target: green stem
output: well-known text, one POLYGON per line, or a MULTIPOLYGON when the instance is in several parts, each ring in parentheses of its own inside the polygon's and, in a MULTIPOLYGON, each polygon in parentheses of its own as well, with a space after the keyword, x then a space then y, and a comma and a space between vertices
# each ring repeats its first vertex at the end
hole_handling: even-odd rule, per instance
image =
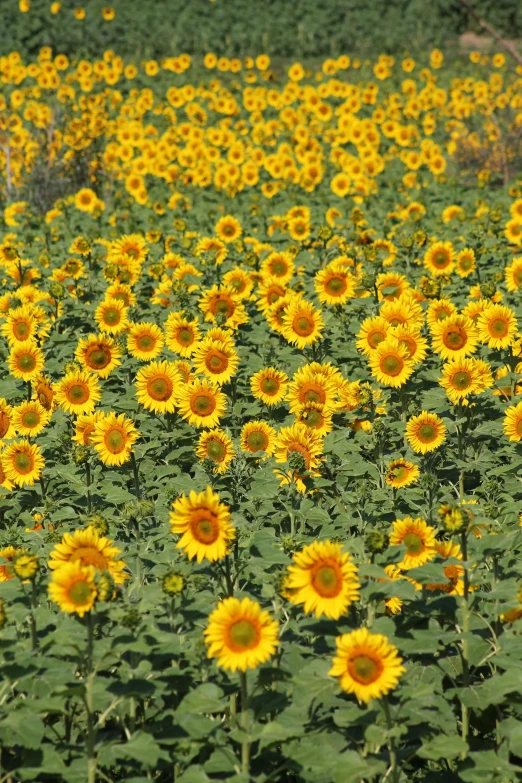
POLYGON ((87 613, 87 630, 88 634, 87 643, 87 667, 86 692, 87 732, 86 748, 87 752, 88 776, 88 783, 96 783, 97 761, 95 751, 94 709, 93 698, 93 686, 94 682, 93 661, 94 626, 92 612, 87 613))
POLYGON ((234 590, 234 586, 231 574, 230 557, 228 553, 225 558, 225 576, 227 596, 229 597, 233 596, 234 590))
POLYGON ((382 703, 386 719, 387 727, 390 734, 388 744, 390 757, 391 779, 392 783, 399 783, 399 777, 400 775, 398 766, 396 745, 395 744, 395 739, 391 734, 393 728, 393 724, 388 701, 386 696, 383 696, 382 703))
POLYGON ((92 500, 90 488, 91 484, 91 474, 90 465, 88 460, 85 465, 86 480, 87 492, 87 497, 88 513, 91 514, 92 510, 92 500))
POLYGON ((42 500, 45 501, 46 497, 46 493, 43 477, 40 476, 39 480, 42 496, 42 500))
MULTIPOLYGON (((246 672, 240 672, 241 696, 241 727, 244 733, 248 735, 249 730, 248 721, 248 698, 247 677, 246 672)), ((242 762, 242 773, 249 776, 250 756, 250 743, 248 739, 242 741, 242 752, 241 756, 242 762)))
POLYGON ((134 482, 136 494, 138 501, 142 500, 141 499, 141 495, 138 468, 135 457, 134 452, 131 452, 131 461, 133 472, 134 482))
MULTIPOLYGON (((467 564, 467 530, 462 531, 461 543, 463 562, 463 578, 464 586, 463 595, 461 599, 461 604, 463 619, 462 659, 463 669, 463 688, 469 688, 469 641, 470 623, 469 600, 469 578, 467 564)), ((469 707, 461 701, 462 718, 461 735, 463 740, 467 742, 469 730, 469 707)), ((466 758, 465 750, 460 758, 466 758)))
POLYGON ((37 606, 37 601, 36 582, 35 578, 31 578, 31 601, 30 622, 31 638, 32 652, 36 651, 38 648, 38 641, 36 623, 35 614, 35 610, 37 606))

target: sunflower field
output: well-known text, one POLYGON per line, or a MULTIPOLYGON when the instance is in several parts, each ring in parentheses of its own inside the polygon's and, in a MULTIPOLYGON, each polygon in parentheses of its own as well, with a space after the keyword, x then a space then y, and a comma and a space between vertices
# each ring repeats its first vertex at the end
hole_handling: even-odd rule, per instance
MULTIPOLYGON (((458 783, 522 782, 522 70, 501 52, 446 58, 442 50, 362 58, 340 53, 311 65, 298 59, 274 65, 267 53, 232 58, 210 51, 143 60, 107 49, 84 59, 44 45, 33 54, 16 50, 0 57, 0 583, 0 783, 169 783, 458 783)), ((21 0, 20 11, 29 19, 31 3, 21 0)), ((115 9, 103 8, 103 20, 111 23, 115 9)))

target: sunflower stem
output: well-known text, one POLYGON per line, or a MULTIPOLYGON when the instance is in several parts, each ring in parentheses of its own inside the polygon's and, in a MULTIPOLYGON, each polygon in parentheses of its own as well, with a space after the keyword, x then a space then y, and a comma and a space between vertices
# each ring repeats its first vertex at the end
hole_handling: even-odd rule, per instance
POLYGON ((87 491, 87 499, 88 513, 91 514, 92 510, 92 500, 90 488, 91 486, 91 474, 90 465, 88 461, 85 464, 85 470, 86 476, 85 476, 87 491))
MULTIPOLYGON (((469 688, 469 641, 470 623, 469 600, 469 577, 467 563, 468 552, 467 551, 467 529, 463 529, 461 537, 461 544, 463 563, 463 594, 461 599, 461 603, 463 619, 462 626, 463 630, 462 647, 463 683, 464 688, 469 688)), ((469 707, 461 700, 462 718, 461 735, 463 740, 467 742, 469 730, 469 707)), ((460 755, 463 760, 466 756, 466 750, 460 755)))
POLYGON ((135 457, 134 452, 131 452, 131 461, 133 472, 134 482, 137 500, 140 501, 141 499, 141 495, 138 468, 135 457))
POLYGON ((42 496, 42 500, 45 501, 46 497, 46 493, 44 481, 42 476, 40 476, 39 480, 42 496))
MULTIPOLYGON (((248 735, 249 730, 248 721, 248 699, 247 676, 246 672, 240 671, 241 697, 241 727, 244 733, 248 735)), ((242 760, 242 773, 249 776, 250 754, 250 744, 249 739, 242 741, 242 752, 241 756, 242 760)))
POLYGON ((34 576, 31 580, 31 604, 30 619, 31 641, 32 651, 35 652, 38 648, 38 640, 36 623, 35 614, 35 610, 37 607, 37 603, 36 580, 34 576))
POLYGON ((97 761, 95 751, 94 709, 93 698, 93 687, 94 681, 93 658, 94 626, 92 612, 88 612, 87 617, 87 662, 86 693, 85 698, 87 717, 87 736, 86 741, 88 776, 88 783, 96 783, 97 761))
POLYGON ((383 696, 382 703, 386 719, 387 726, 389 734, 389 745, 388 743, 390 758, 390 763, 391 779, 392 783, 399 783, 400 773, 398 766, 396 745, 394 736, 392 735, 393 725, 388 701, 386 696, 383 696))

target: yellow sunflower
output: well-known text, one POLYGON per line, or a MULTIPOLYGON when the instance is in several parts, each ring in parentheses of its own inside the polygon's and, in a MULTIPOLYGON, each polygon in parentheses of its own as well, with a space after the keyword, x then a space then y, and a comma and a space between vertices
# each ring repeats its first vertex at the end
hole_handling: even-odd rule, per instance
POLYGON ((478 393, 481 389, 477 362, 472 359, 462 359, 460 360, 450 361, 443 365, 442 372, 442 376, 439 380, 439 384, 444 388, 449 399, 455 403, 463 400, 472 394, 478 393))
POLYGON ((177 404, 180 414, 191 426, 213 428, 217 426, 226 409, 226 395, 211 383, 205 380, 197 379, 179 389, 177 404))
POLYGON ((403 385, 410 377, 414 371, 415 365, 409 354, 408 350, 405 346, 400 344, 394 337, 389 336, 385 341, 381 342, 373 353, 369 356, 369 363, 372 373, 378 382, 384 385, 397 388, 403 385))
POLYGON ((188 358, 192 355, 198 343, 201 334, 197 320, 190 320, 184 317, 182 313, 174 312, 170 314, 165 323, 165 340, 168 348, 175 353, 183 357, 188 358))
POLYGON ((354 277, 342 266, 331 263, 316 273, 314 280, 314 286, 320 302, 329 305, 341 305, 346 303, 350 299, 355 297, 356 282, 354 277))
POLYGON ((389 334, 397 340, 399 344, 404 346, 407 350, 410 358, 416 365, 422 363, 427 356, 428 348, 428 343, 419 330, 413 325, 406 324, 391 328, 389 334))
POLYGON ((385 635, 371 633, 366 627, 341 636, 336 639, 337 653, 333 660, 333 665, 328 675, 338 678, 340 687, 347 693, 355 695, 360 702, 367 703, 375 698, 379 698, 396 688, 400 678, 406 670, 402 665, 402 658, 399 657, 397 648, 390 644, 385 635))
POLYGON ((321 311, 315 309, 311 303, 303 299, 294 299, 290 303, 283 316, 283 327, 282 334, 290 343, 295 345, 301 350, 317 342, 321 337, 324 326, 324 322, 321 315, 321 311))
POLYGON ((389 542, 391 546, 405 545, 406 553, 404 559, 396 565, 404 570, 421 566, 434 558, 436 552, 435 545, 435 528, 428 526, 425 520, 418 518, 407 517, 395 520, 389 538, 389 542))
POLYGON ((106 466, 118 466, 128 461, 133 450, 133 446, 140 434, 136 429, 133 422, 123 414, 112 412, 101 417, 95 424, 94 432, 90 436, 90 440, 100 459, 106 466))
POLYGON ((368 356, 377 348, 379 344, 385 341, 390 331, 390 323, 384 318, 380 316, 373 316, 363 320, 361 327, 357 335, 357 340, 356 345, 358 350, 362 353, 368 356))
POLYGON ((226 215, 218 221, 215 227, 215 232, 219 239, 227 244, 234 242, 241 237, 242 231, 241 224, 238 219, 231 215, 226 215))
POLYGON ((251 390, 254 397, 260 400, 267 405, 272 406, 276 405, 282 401, 286 396, 288 385, 288 377, 284 371, 271 367, 266 367, 254 374, 250 380, 251 390))
POLYGON ((68 613, 75 613, 82 617, 93 609, 97 596, 97 590, 95 581, 96 571, 92 566, 83 566, 81 560, 67 563, 60 568, 54 571, 48 589, 50 598, 64 611, 68 613))
MULTIPOLYGON (((303 470, 315 476, 320 475, 317 469, 321 463, 321 456, 323 449, 323 443, 319 436, 299 422, 287 427, 282 427, 277 435, 275 446, 275 459, 277 463, 290 463, 292 454, 301 454, 303 463, 303 470)), ((294 480, 297 491, 303 493, 307 490, 303 479, 303 473, 298 469, 292 469, 289 465, 289 469, 285 472, 276 470, 276 475, 281 479, 281 485, 287 484, 294 480)))
POLYGON ((4 398, 0 398, 0 442, 4 439, 10 439, 14 437, 16 433, 13 420, 13 409, 4 398))
POLYGON ((177 394, 182 384, 180 373, 174 364, 165 360, 160 362, 152 362, 138 371, 136 378, 136 397, 139 403, 145 408, 156 413, 170 413, 174 411, 176 406, 177 394))
POLYGON ((41 373, 44 366, 44 358, 41 350, 34 341, 30 340, 23 342, 18 342, 12 346, 7 362, 9 371, 14 378, 20 379, 26 381, 34 381, 41 373))
POLYGON ((503 427, 504 433, 511 441, 518 442, 522 439, 522 402, 517 403, 519 404, 507 408, 503 422, 503 427))
POLYGON ((72 440, 80 445, 87 446, 92 445, 91 441, 91 437, 94 431, 96 423, 104 416, 104 413, 100 411, 95 411, 90 414, 83 414, 78 416, 75 421, 75 433, 72 437, 72 440))
POLYGON ((440 355, 443 360, 457 360, 473 354, 476 350, 479 340, 479 335, 474 324, 470 319, 463 315, 455 314, 433 324, 431 328, 432 340, 432 348, 434 352, 440 355))
POLYGON ((206 376, 217 384, 223 384, 229 381, 236 374, 239 363, 239 358, 231 342, 227 341, 217 340, 208 337, 200 341, 195 350, 192 359, 196 371, 201 374, 206 376))
POLYGON ((462 278, 468 278, 476 268, 476 259, 474 250, 471 248, 465 248, 457 254, 456 261, 456 273, 462 278))
POLYGON ((387 469, 385 480, 388 485, 396 489, 409 486, 417 481, 420 474, 420 470, 418 466, 402 458, 391 461, 387 469))
POLYGON ((423 411, 418 415, 414 416, 409 419, 406 426, 406 437, 413 451, 423 454, 428 453, 438 448, 445 441, 447 429, 442 419, 436 414, 427 411, 423 411))
POLYGON ((264 278, 269 277, 277 280, 284 285, 290 281, 294 274, 295 270, 295 264, 292 255, 285 251, 274 251, 267 256, 261 265, 260 272, 264 278))
POLYGON ((101 378, 106 378, 115 368, 121 364, 120 358, 122 354, 122 351, 112 338, 102 334, 90 334, 85 338, 81 338, 75 352, 75 357, 85 370, 94 373, 101 378))
POLYGON ((57 404, 61 406, 65 412, 77 415, 90 413, 94 410, 95 406, 100 399, 101 393, 98 381, 93 375, 86 371, 71 370, 54 386, 54 393, 57 404))
POLYGON ((171 532, 182 536, 175 547, 183 550, 189 559, 196 558, 198 563, 206 559, 212 562, 222 559, 227 553, 230 545, 237 535, 230 517, 230 508, 225 504, 220 502, 218 495, 213 492, 211 487, 207 486, 206 490, 198 494, 192 490, 188 498, 184 495, 173 502, 173 509, 170 513, 171 532))
POLYGON ((307 366, 299 370, 294 376, 288 387, 287 398, 289 402, 290 412, 297 413, 304 406, 311 403, 317 404, 328 410, 333 410, 335 406, 337 389, 333 379, 319 373, 315 373, 307 366))
POLYGON ((332 413, 323 406, 316 403, 308 402, 295 413, 296 421, 301 423, 312 432, 321 437, 323 437, 333 430, 332 413))
POLYGON ((478 334, 479 339, 490 348, 497 350, 507 348, 515 342, 518 336, 518 327, 516 315, 509 307, 498 304, 488 304, 479 315, 477 320, 478 334))
POLYGON ((234 597, 229 597, 222 600, 211 614, 208 626, 204 632, 209 658, 217 658, 217 663, 221 668, 234 672, 239 670, 244 672, 248 669, 253 669, 265 662, 274 654, 278 646, 279 623, 272 619, 268 611, 262 609, 258 603, 247 597, 240 600, 234 597))
POLYGON ((200 435, 196 452, 197 457, 202 461, 207 459, 214 463, 213 472, 219 474, 225 474, 235 455, 234 447, 231 439, 223 430, 215 429, 208 431, 203 431, 200 435))
POLYGON ((454 258, 455 260, 455 252, 451 242, 438 241, 429 247, 424 256, 424 264, 433 277, 440 277, 451 274, 455 267, 454 258))
POLYGON ((522 256, 516 256, 513 260, 505 269, 505 278, 507 290, 511 293, 516 293, 522 289, 522 256))
POLYGON ((244 307, 231 287, 223 286, 219 287, 215 285, 209 289, 204 291, 199 301, 199 307, 205 316, 205 320, 211 322, 216 323, 216 319, 223 322, 220 324, 228 328, 235 329, 242 324, 247 322, 248 317, 244 307))
POLYGON ((51 411, 56 407, 56 402, 54 398, 54 393, 52 381, 44 375, 40 375, 33 380, 32 383, 33 398, 38 400, 39 402, 46 410, 51 411))
POLYGON ((100 330, 107 333, 116 335, 122 333, 127 329, 129 324, 126 307, 120 299, 110 298, 102 302, 95 310, 94 317, 100 330))
POLYGON ((51 417, 51 413, 43 408, 38 401, 34 400, 22 403, 13 409, 13 424, 18 434, 25 437, 34 437, 46 427, 51 417))
POLYGON ((241 450, 245 453, 256 454, 260 452, 264 452, 268 456, 272 455, 275 445, 277 433, 275 429, 264 421, 257 420, 253 420, 243 425, 240 434, 240 444, 241 450))
POLYGON ((348 607, 359 599, 360 584, 357 574, 357 569, 347 552, 343 552, 343 545, 326 540, 322 542, 314 542, 293 555, 293 564, 288 567, 288 575, 284 583, 285 596, 293 603, 297 605, 303 604, 304 613, 314 613, 316 617, 324 616, 336 620, 346 614, 348 607))
POLYGON ((7 480, 18 486, 32 486, 40 477, 45 464, 43 456, 41 455, 39 446, 30 443, 26 440, 18 440, 7 446, 1 454, 2 466, 7 480))
POLYGON ((92 525, 83 530, 75 530, 72 534, 68 532, 64 533, 61 542, 56 544, 49 556, 48 567, 53 571, 62 568, 65 564, 79 561, 82 566, 92 566, 98 571, 105 571, 110 574, 115 584, 122 585, 129 576, 125 571, 126 563, 117 557, 122 552, 112 541, 102 536, 92 525))
POLYGON ((1 326, 1 332, 7 339, 10 346, 36 339, 37 329, 37 323, 32 314, 32 308, 26 305, 8 310, 5 323, 1 326))
POLYGON ((157 358, 161 352, 165 341, 162 331, 156 324, 147 322, 133 323, 129 328, 127 335, 127 349, 131 356, 141 361, 148 361, 157 358))

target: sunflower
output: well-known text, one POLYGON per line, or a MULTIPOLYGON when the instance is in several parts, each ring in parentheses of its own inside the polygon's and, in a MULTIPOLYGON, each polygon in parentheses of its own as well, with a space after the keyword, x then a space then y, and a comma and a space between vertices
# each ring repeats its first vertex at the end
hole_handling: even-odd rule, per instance
POLYGON ((197 379, 179 389, 177 402, 180 414, 191 426, 213 428, 217 426, 226 409, 226 396, 216 387, 211 383, 205 380, 197 379))
POLYGON ((223 430, 217 429, 207 431, 203 431, 200 436, 196 450, 196 456, 202 461, 207 459, 214 463, 213 472, 219 474, 225 474, 235 455, 234 447, 231 439, 223 430))
POLYGON ((206 376, 218 384, 222 384, 228 382, 236 374, 239 363, 239 358, 231 342, 227 341, 217 340, 210 338, 205 338, 198 345, 195 350, 192 360, 196 371, 201 374, 206 376))
POLYGON ((424 265, 434 278, 452 274, 455 267, 455 252, 451 242, 438 241, 429 247, 424 256, 424 265))
POLYGON ((355 297, 355 292, 356 282, 354 278, 344 267, 331 263, 316 273, 314 280, 314 286, 320 302, 329 305, 341 305, 346 303, 350 299, 355 297))
POLYGON ((227 554, 229 546, 236 536, 236 532, 230 517, 230 510, 227 505, 219 501, 219 496, 213 492, 211 487, 207 486, 206 490, 198 494, 192 490, 188 498, 184 495, 174 501, 170 517, 171 533, 182 535, 175 548, 183 549, 190 560, 196 558, 198 563, 206 559, 212 562, 222 559, 227 554))
POLYGON ((321 405, 316 403, 310 402, 303 406, 295 415, 296 421, 301 423, 312 432, 321 437, 323 437, 333 430, 333 426, 332 417, 332 413, 321 405))
POLYGON ((54 386, 54 392, 57 404, 62 407, 65 412, 77 415, 92 412, 101 396, 98 380, 86 371, 71 370, 54 386))
POLYGON ((282 282, 277 278, 265 277, 259 285, 257 291, 257 305, 261 312, 266 315, 276 304, 285 298, 291 289, 287 289, 286 284, 282 282))
POLYGON ((2 466, 7 480, 18 486, 32 486, 40 478, 45 462, 40 452, 40 448, 36 444, 32 444, 26 440, 20 440, 14 442, 5 448, 1 454, 2 466))
POLYGON ((304 406, 310 403, 314 403, 324 407, 328 410, 333 410, 335 406, 336 396, 337 389, 333 380, 327 376, 315 373, 307 366, 297 371, 288 387, 287 397, 291 413, 296 413, 304 406))
POLYGON ((101 461, 108 466, 121 465, 129 460, 135 441, 139 438, 140 434, 136 429, 133 422, 123 414, 118 415, 112 412, 103 416, 96 422, 94 431, 90 437, 91 442, 101 461))
POLYGON ((186 358, 190 357, 194 351, 200 339, 200 330, 197 320, 190 320, 184 317, 182 313, 178 312, 174 312, 170 314, 165 323, 165 340, 168 348, 175 353, 186 358))
POLYGON ((513 260, 505 269, 505 278, 507 289, 510 293, 514 293, 519 292, 522 288, 522 256, 516 256, 513 260))
POLYGON ((243 425, 240 434, 240 444, 241 450, 245 453, 256 454, 263 451, 268 457, 273 454, 275 447, 277 433, 275 429, 264 421, 258 420, 253 420, 243 425))
MULTIPOLYGON (((275 459, 277 463, 291 463, 293 454, 301 454, 304 470, 316 476, 320 475, 317 470, 321 463, 321 456, 323 449, 322 439, 315 433, 299 422, 287 427, 282 427, 277 435, 275 445, 275 459)), ((288 472, 275 471, 281 481, 281 485, 288 484, 293 480, 298 491, 302 493, 307 490, 300 469, 294 469, 289 465, 288 472)))
POLYGON ((288 575, 284 582, 285 594, 291 602, 297 605, 303 604, 304 613, 314 613, 317 618, 323 615, 331 619, 337 620, 346 613, 349 606, 359 599, 360 585, 357 574, 357 570, 348 553, 344 552, 341 544, 326 540, 322 542, 314 542, 293 555, 293 563, 288 569, 288 575))
POLYGON ((173 363, 165 361, 152 362, 139 370, 136 376, 136 397, 139 403, 146 409, 158 413, 170 413, 175 410, 177 393, 181 385, 181 377, 178 370, 173 363))
POLYGON ((254 283, 251 273, 238 266, 237 266, 225 273, 223 280, 224 285, 234 290, 236 296, 239 300, 248 299, 251 295, 254 283))
POLYGON ((504 433, 511 441, 518 442, 522 439, 522 402, 517 403, 519 404, 507 408, 503 422, 503 427, 504 433))
POLYGON ((234 291, 231 287, 214 285, 209 289, 204 291, 199 301, 199 307, 205 316, 205 320, 216 323, 218 318, 220 324, 228 328, 235 329, 242 324, 247 322, 248 317, 243 305, 238 299, 234 291))
POLYGON ((0 558, 8 562, 4 563, 0 562, 0 583, 11 580, 16 576, 12 566, 12 563, 18 555, 23 553, 23 549, 17 548, 11 545, 0 549, 0 558))
POLYGON ((124 571, 126 565, 124 561, 118 558, 122 551, 107 538, 101 536, 92 525, 83 530, 75 530, 72 534, 67 532, 63 536, 61 542, 55 545, 49 556, 48 566, 53 571, 63 568, 65 564, 79 561, 82 566, 92 566, 98 571, 108 572, 116 585, 122 585, 129 576, 124 571))
POLYGON ((44 366, 44 358, 41 350, 33 340, 16 343, 11 349, 8 359, 8 367, 9 371, 14 378, 20 379, 26 381, 32 381, 40 375, 44 366))
POLYGON ((105 292, 105 300, 112 299, 120 300, 126 308, 137 305, 137 300, 136 296, 133 292, 131 286, 118 282, 110 285, 105 292))
MULTIPOLYGON (((441 591, 450 595, 464 595, 464 567, 456 563, 443 566, 443 571, 447 581, 435 584, 432 583, 426 584, 426 589, 433 591, 441 591)), ((459 545, 451 541, 435 541, 436 554, 444 560, 453 559, 458 560, 462 560, 462 552, 459 545)), ((422 586, 416 584, 416 587, 421 588, 422 586)))
POLYGON ((470 319, 463 315, 456 314, 447 317, 442 321, 436 323, 431 327, 432 341, 432 348, 434 352, 440 355, 443 360, 457 359, 461 359, 475 352, 479 341, 479 336, 476 327, 470 319))
POLYGON ((147 322, 133 323, 128 330, 127 339, 127 348, 131 356, 141 361, 148 361, 156 358, 161 352, 165 341, 161 328, 155 324, 147 322))
POLYGON ((33 399, 36 399, 46 410, 51 411, 56 407, 56 402, 54 398, 54 393, 52 381, 44 375, 40 375, 32 381, 33 399))
POLYGON ((93 413, 80 415, 75 419, 75 433, 72 437, 72 440, 78 444, 84 446, 88 446, 92 445, 91 441, 91 437, 94 431, 96 423, 104 416, 104 413, 100 411, 94 411, 93 413))
POLYGON ((226 215, 219 220, 215 226, 215 233, 221 241, 227 244, 234 242, 241 237, 242 231, 241 223, 233 215, 226 215))
POLYGON ((418 518, 414 519, 408 516, 403 519, 397 519, 393 524, 388 543, 392 546, 404 545, 406 552, 404 559, 396 565, 404 570, 421 566, 434 558, 436 552, 435 545, 435 528, 428 526, 425 520, 418 518))
POLYGON ((24 402, 13 409, 13 424, 18 434, 22 436, 27 436, 34 437, 46 427, 51 417, 51 413, 41 406, 37 400, 24 402))
POLYGON ((448 299, 435 299, 430 302, 426 315, 426 322, 430 328, 435 324, 442 321, 451 316, 457 314, 457 307, 448 299))
MULTIPOLYGON (((383 299, 390 301, 403 295, 410 288, 410 284, 405 276, 397 272, 389 272, 379 274, 376 279, 375 284, 378 294, 379 301, 383 299)), ((375 244, 372 246, 375 248, 375 244)))
POLYGON ((369 360, 370 369, 378 382, 384 385, 397 388, 403 385, 413 373, 415 365, 413 361, 410 357, 407 348, 392 337, 388 337, 386 340, 380 343, 375 351, 370 355, 369 360))
POLYGON ((428 344, 427 340, 423 337, 420 331, 413 325, 406 324, 391 328, 389 334, 395 338, 399 344, 404 346, 407 350, 410 358, 416 365, 422 363, 427 356, 428 344))
POLYGON ((479 339, 490 348, 497 350, 509 347, 514 343, 518 336, 518 327, 516 315, 509 307, 498 304, 489 304, 483 310, 479 316, 477 322, 479 339))
POLYGON ((211 261, 217 265, 223 264, 228 255, 228 251, 224 242, 214 237, 203 237, 197 243, 195 251, 195 255, 207 261, 211 261), (208 253, 208 260, 206 257, 208 253))
POLYGON ((390 323, 384 318, 380 316, 374 316, 364 319, 358 332, 356 345, 358 350, 362 353, 368 356, 386 339, 390 330, 390 323))
POLYGON ((380 315, 393 327, 408 324, 418 329, 422 327, 424 319, 424 314, 422 309, 409 292, 409 290, 399 297, 391 300, 384 300, 381 306, 380 315))
POLYGON ((116 335, 121 333, 127 329, 129 324, 127 313, 127 309, 121 299, 111 298, 102 302, 95 310, 94 317, 100 330, 107 333, 116 335))
POLYGON ((409 486, 417 481, 420 474, 420 470, 418 466, 408 461, 403 458, 399 458, 389 463, 385 479, 388 485, 396 489, 409 486))
POLYGON ((122 351, 112 338, 102 334, 91 334, 84 338, 80 339, 75 352, 75 357, 85 370, 94 373, 101 378, 106 378, 115 368, 121 364, 120 358, 122 354, 122 351))
POLYGON ((262 609, 258 603, 247 597, 240 600, 234 597, 229 597, 222 600, 209 617, 209 623, 204 633, 209 658, 217 658, 217 663, 221 668, 234 672, 239 670, 244 672, 248 669, 255 669, 258 665, 267 661, 275 652, 279 644, 278 639, 279 623, 271 617, 268 611, 262 609))
POLYGON ((336 639, 337 653, 333 660, 333 665, 328 675, 338 678, 340 687, 347 693, 354 694, 360 702, 367 703, 375 698, 379 698, 395 689, 402 674, 406 671, 398 654, 397 648, 390 644, 385 635, 371 633, 366 627, 341 636, 336 639))
POLYGON ((474 250, 471 248, 465 248, 457 254, 456 261, 456 271, 459 276, 464 279, 470 276, 476 268, 476 259, 474 250))
POLYGON ((478 393, 481 389, 481 385, 479 381, 478 367, 475 361, 471 359, 462 359, 449 362, 443 365, 442 372, 442 376, 439 380, 439 384, 444 388, 449 399, 455 403, 465 399, 472 394, 478 393))
POLYGON ((269 277, 277 280, 284 285, 290 281, 294 274, 295 270, 295 265, 291 254, 284 251, 274 251, 268 255, 261 265, 260 270, 261 275, 265 278, 269 277))
POLYGON ((321 337, 324 325, 320 310, 316 310, 312 304, 303 299, 294 299, 290 303, 283 316, 283 327, 282 334, 290 343, 295 345, 301 350, 317 342, 321 337))
POLYGON ((37 323, 31 312, 32 308, 25 305, 7 311, 6 321, 1 328, 1 332, 7 339, 10 346, 20 343, 35 339, 37 330, 37 323))
POLYGON ((418 415, 414 416, 409 419, 406 426, 406 437, 412 449, 417 453, 426 454, 438 448, 445 440, 447 431, 443 420, 436 414, 427 411, 423 411, 418 415))
POLYGON ((93 609, 97 596, 97 590, 95 581, 96 571, 92 566, 83 566, 81 560, 67 563, 53 572, 51 581, 48 588, 50 598, 59 606, 61 610, 70 613, 75 613, 82 617, 93 609))
POLYGON ((147 243, 144 237, 140 234, 131 234, 127 235, 122 235, 119 239, 112 241, 108 255, 109 260, 117 259, 122 256, 126 256, 136 262, 141 263, 146 259, 147 253, 147 243))
POLYGON ((4 398, 0 398, 0 442, 4 439, 10 439, 14 437, 16 433, 13 418, 13 409, 4 398))

